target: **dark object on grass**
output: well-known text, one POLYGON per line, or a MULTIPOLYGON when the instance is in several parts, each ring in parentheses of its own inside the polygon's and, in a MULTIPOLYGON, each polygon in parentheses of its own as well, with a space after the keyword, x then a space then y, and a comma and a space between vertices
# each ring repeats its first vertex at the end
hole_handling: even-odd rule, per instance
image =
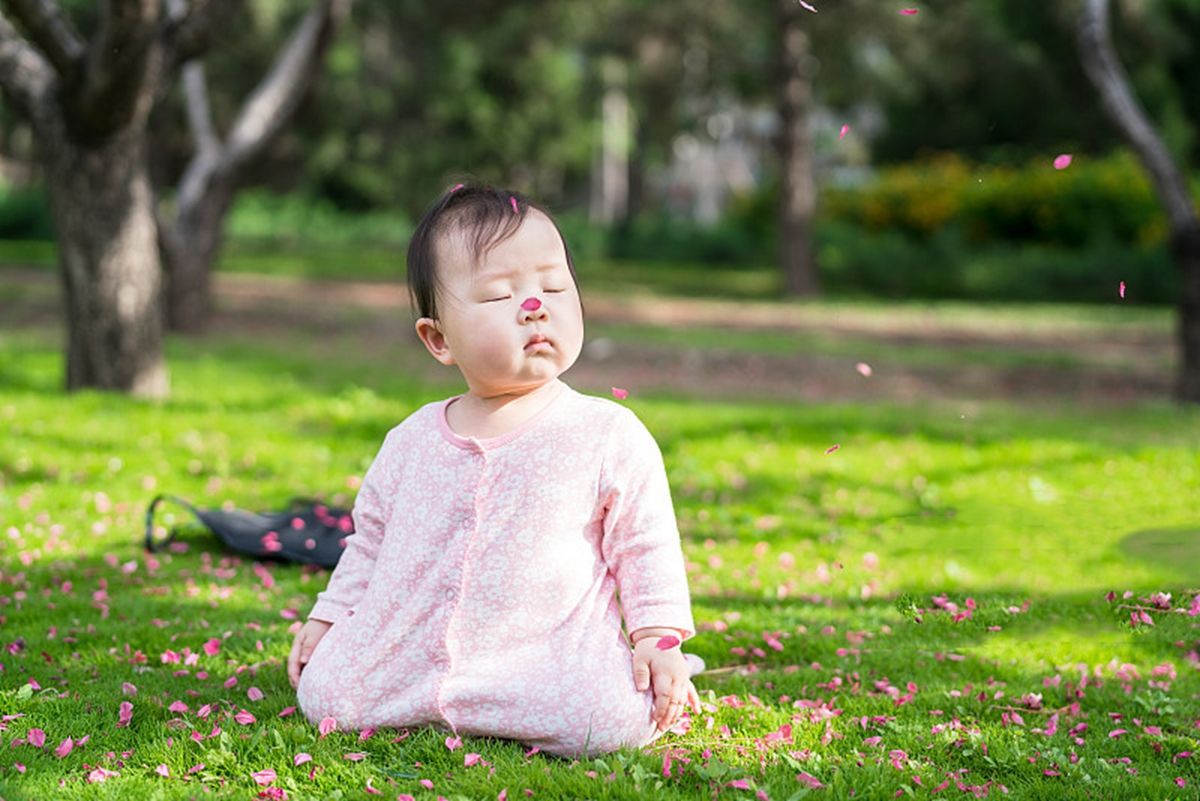
POLYGON ((150 504, 146 514, 145 547, 150 552, 160 551, 175 540, 177 529, 173 529, 165 540, 156 543, 153 538, 153 518, 156 507, 162 500, 171 500, 187 508, 231 549, 260 558, 316 564, 331 568, 336 565, 354 529, 350 511, 329 507, 309 499, 293 499, 287 511, 257 513, 240 510, 198 509, 183 499, 170 495, 158 495, 150 504))

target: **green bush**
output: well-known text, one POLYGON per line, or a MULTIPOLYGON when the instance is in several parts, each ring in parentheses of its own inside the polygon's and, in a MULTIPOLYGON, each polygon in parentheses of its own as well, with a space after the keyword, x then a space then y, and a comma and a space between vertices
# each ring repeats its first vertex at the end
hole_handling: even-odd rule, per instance
POLYGON ((54 238, 54 229, 48 199, 43 188, 39 187, 17 188, 0 184, 0 239, 49 240, 54 238))
POLYGON ((1109 239, 1135 246, 1152 247, 1162 244, 1167 234, 1166 219, 1139 164, 1131 154, 1124 152, 1100 159, 1077 157, 1068 169, 1055 170, 1048 156, 1020 167, 971 164, 955 154, 944 154, 917 162, 881 169, 876 179, 862 187, 830 188, 821 197, 820 217, 850 223, 871 231, 889 230, 929 238, 949 227, 961 227, 969 244, 1027 242, 1078 248, 1109 239))

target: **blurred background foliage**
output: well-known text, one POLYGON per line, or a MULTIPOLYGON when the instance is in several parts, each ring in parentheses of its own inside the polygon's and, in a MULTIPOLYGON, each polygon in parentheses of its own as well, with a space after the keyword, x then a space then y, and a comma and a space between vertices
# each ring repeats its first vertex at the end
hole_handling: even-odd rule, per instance
MULTIPOLYGON (((775 259, 777 178, 772 143, 776 3, 657 4, 641 0, 419 3, 412 0, 359 0, 300 116, 253 172, 228 221, 229 254, 356 248, 395 255, 393 277, 403 281, 403 249, 416 220, 435 196, 466 175, 518 188, 556 209, 577 259, 678 262, 692 269, 765 269, 775 259), (628 209, 616 220, 600 222, 592 211, 603 92, 616 82, 630 107, 628 209), (699 218, 681 151, 735 146, 750 159, 750 180, 722 189, 717 219, 699 218)), ((1166 222, 1140 169, 1103 116, 1074 52, 1073 5, 1026 0, 929 0, 913 18, 869 0, 829 0, 807 17, 815 68, 817 177, 821 190, 816 235, 819 269, 827 292, 893 296, 1106 301, 1119 280, 1137 288, 1130 302, 1168 303, 1177 287, 1165 246, 1166 222), (1050 166, 1060 152, 1075 156, 1066 171, 1050 166)), ((1176 157, 1193 171, 1200 160, 1200 2, 1120 0, 1114 4, 1113 34, 1139 96, 1176 157)), ((246 5, 205 63, 215 124, 224 131, 308 4, 299 0, 263 0, 246 5)), ((38 262, 54 232, 27 127, 0 103, 0 260, 38 262)), ((152 171, 163 192, 175 185, 193 151, 178 86, 154 112, 152 171)), ((387 275, 378 264, 363 270, 345 258, 346 277, 387 275)), ((76 16, 92 13, 87 4, 66 4, 76 16)))

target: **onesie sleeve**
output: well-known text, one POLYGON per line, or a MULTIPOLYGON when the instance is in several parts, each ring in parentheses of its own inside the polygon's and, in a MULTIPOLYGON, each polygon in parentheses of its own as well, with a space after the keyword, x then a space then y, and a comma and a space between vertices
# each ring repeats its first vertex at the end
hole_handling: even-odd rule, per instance
POLYGON ((335 623, 361 599, 373 574, 375 563, 385 531, 395 491, 389 478, 393 471, 389 463, 396 455, 393 430, 388 435, 365 474, 351 512, 355 532, 347 537, 347 543, 331 575, 325 590, 319 593, 308 618, 335 623))
POLYGON ((622 413, 606 438, 600 490, 604 505, 602 556, 617 582, 627 632, 647 627, 669 627, 681 630, 684 641, 695 635, 684 559, 665 467, 660 448, 650 432, 632 411, 622 407, 622 413))

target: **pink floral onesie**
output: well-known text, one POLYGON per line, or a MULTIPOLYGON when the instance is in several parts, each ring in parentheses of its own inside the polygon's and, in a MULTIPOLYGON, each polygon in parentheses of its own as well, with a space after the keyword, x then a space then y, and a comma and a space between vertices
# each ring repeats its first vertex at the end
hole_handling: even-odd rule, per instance
POLYGON ((389 432, 362 483, 353 511, 355 531, 309 617, 334 623, 314 650, 296 688, 299 708, 313 724, 332 716, 341 730, 432 725, 455 733, 512 739, 563 757, 586 756, 649 744, 661 736, 652 717, 653 691, 635 689, 630 647, 622 630, 622 610, 629 633, 643 627, 674 627, 685 641, 695 633, 682 550, 662 455, 655 439, 633 411, 611 400, 580 393, 560 381, 561 389, 533 418, 501 436, 481 439, 458 435, 447 423, 446 408, 461 395, 424 405, 389 432))

